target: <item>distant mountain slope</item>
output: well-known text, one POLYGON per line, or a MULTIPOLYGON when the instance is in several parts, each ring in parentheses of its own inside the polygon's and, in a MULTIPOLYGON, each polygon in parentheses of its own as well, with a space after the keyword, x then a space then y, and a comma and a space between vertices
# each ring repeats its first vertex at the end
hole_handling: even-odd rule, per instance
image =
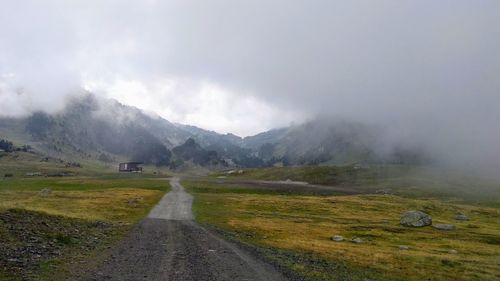
MULTIPOLYGON (((263 162, 252 156, 252 151, 241 147, 242 138, 231 134, 221 134, 192 126, 172 123, 158 116, 152 116, 134 107, 122 105, 115 100, 105 99, 100 99, 91 94, 84 94, 68 102, 64 110, 54 114, 49 114, 42 112, 36 112, 26 118, 0 118, 0 136, 6 139, 10 139, 22 144, 29 144, 46 154, 66 158, 91 158, 102 161, 113 159, 124 161, 128 160, 141 161, 148 164, 169 165, 172 157, 171 149, 184 144, 186 140, 190 139, 194 140, 208 151, 215 152, 217 161, 223 159, 231 165, 250 166, 261 166, 263 162)), ((194 161, 201 165, 209 165, 208 161, 194 161)))
POLYGON ((0 118, 0 138, 16 142, 20 145, 26 144, 48 155, 69 159, 79 158, 103 161, 121 161, 130 160, 159 165, 178 165, 180 161, 189 161, 201 166, 230 166, 253 167, 279 165, 343 164, 356 162, 371 163, 419 163, 426 160, 423 150, 401 144, 392 144, 388 147, 383 141, 382 130, 358 123, 324 118, 285 128, 271 130, 257 135, 243 138, 230 134, 221 134, 192 126, 172 123, 158 116, 152 116, 132 106, 125 106, 114 100, 98 98, 92 94, 86 93, 70 101, 63 111, 53 114, 36 112, 26 118, 0 118))
POLYGON ((273 144, 278 142, 283 139, 290 128, 282 128, 278 129, 274 129, 264 132, 258 134, 253 136, 246 137, 241 141, 241 145, 246 148, 249 148, 255 150, 259 150, 263 145, 268 144, 273 144))
MULTIPOLYGON (((134 107, 123 105, 114 100, 99 99, 91 94, 86 94, 70 101, 63 111, 53 114, 49 114, 42 112, 36 112, 25 118, 0 118, 0 136, 21 143, 26 143, 47 154, 60 157, 75 158, 115 159, 139 161, 149 164, 166 165, 170 163, 171 153, 170 149, 185 142, 188 138, 193 137, 193 133, 160 117, 153 117, 134 107)), ((217 137, 215 133, 198 129, 197 138, 203 138, 204 132, 213 139, 217 137)))
POLYGON ((373 153, 372 149, 372 145, 376 140, 374 131, 370 128, 353 122, 337 121, 318 119, 301 125, 295 126, 289 129, 279 142, 274 144, 273 155, 283 160, 285 164, 306 165, 328 162, 337 164, 359 162, 371 162, 373 153))
POLYGON ((226 164, 218 155, 216 151, 211 150, 207 150, 203 148, 193 139, 189 138, 185 143, 176 147, 172 149, 174 156, 174 160, 171 165, 172 168, 177 168, 183 165, 187 161, 188 161, 201 166, 208 166, 212 167, 221 166, 226 166, 226 164))
POLYGON ((283 164, 287 165, 347 164, 352 163, 397 163, 418 164, 429 161, 429 157, 423 149, 396 142, 387 145, 382 129, 351 121, 339 120, 334 120, 326 118, 319 118, 300 125, 292 126, 288 128, 270 131, 244 139, 244 145, 252 148, 267 165, 283 164))
POLYGON ((203 146, 207 146, 222 142, 225 144, 234 144, 238 145, 242 142, 242 138, 233 134, 220 134, 213 131, 206 130, 193 126, 189 125, 177 124, 178 128, 179 128, 187 132, 192 135, 190 137, 194 139, 203 146))

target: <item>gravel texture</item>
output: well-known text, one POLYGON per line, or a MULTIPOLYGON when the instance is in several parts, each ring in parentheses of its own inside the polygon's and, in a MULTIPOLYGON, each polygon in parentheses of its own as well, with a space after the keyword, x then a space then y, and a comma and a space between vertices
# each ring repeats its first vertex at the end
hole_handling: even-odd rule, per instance
POLYGON ((106 254, 104 260, 91 270, 80 276, 75 276, 75 279, 84 280, 197 280, 287 280, 282 274, 271 265, 260 260, 253 255, 239 247, 220 238, 216 235, 197 224, 192 219, 191 206, 192 198, 181 186, 177 178, 171 180, 172 189, 151 212, 149 216, 143 220, 130 232, 128 236, 106 254))

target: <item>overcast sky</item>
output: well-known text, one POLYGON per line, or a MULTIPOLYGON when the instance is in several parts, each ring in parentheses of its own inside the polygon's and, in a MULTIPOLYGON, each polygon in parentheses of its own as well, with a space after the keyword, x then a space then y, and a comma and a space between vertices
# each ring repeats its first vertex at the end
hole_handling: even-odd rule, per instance
POLYGON ((458 143, 495 146, 500 135, 500 1, 467 0, 321 1, 237 1, 233 0, 221 1, 114 1, 98 0, 46 1, 0 0, 0 114, 18 116, 39 109, 54 111, 63 105, 65 97, 83 88, 156 113, 171 121, 190 124, 224 133, 229 132, 244 136, 325 114, 372 122, 399 129, 393 134, 418 131, 449 139, 442 145, 450 145, 449 136, 460 137, 458 143))

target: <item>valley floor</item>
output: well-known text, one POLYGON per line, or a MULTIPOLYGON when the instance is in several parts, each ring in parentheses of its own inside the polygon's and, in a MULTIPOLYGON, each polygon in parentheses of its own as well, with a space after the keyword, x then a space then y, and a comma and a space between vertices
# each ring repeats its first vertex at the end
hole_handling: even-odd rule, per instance
POLYGON ((170 186, 164 174, 85 174, 56 178, 23 176, 25 171, 14 173, 14 177, 0 180, 0 260, 0 280, 276 280, 495 280, 500 278, 500 209, 498 203, 498 185, 486 185, 487 195, 453 197, 446 195, 453 185, 426 177, 413 178, 400 174, 392 178, 372 173, 363 174, 350 168, 321 167, 254 169, 235 175, 220 174, 199 178, 184 177, 183 183, 188 195, 176 180, 170 186), (456 228, 448 232, 430 227, 408 228, 399 224, 400 215, 411 208, 431 214, 434 223, 453 224, 456 228), (454 218, 459 213, 467 214, 469 221, 459 221, 454 218), (334 235, 342 236, 344 241, 332 241, 334 235))
POLYGON ((438 198, 411 198, 395 195, 366 194, 365 187, 359 187, 365 194, 353 195, 341 195, 338 188, 329 189, 330 194, 325 194, 325 190, 313 186, 307 190, 307 185, 291 187, 281 182, 263 184, 261 180, 253 185, 247 178, 238 185, 237 180, 220 178, 210 180, 204 179, 184 181, 184 185, 194 196, 194 212, 198 221, 217 230, 228 238, 254 248, 269 261, 299 273, 305 280, 494 280, 500 278, 500 212, 499 208, 464 203, 438 198), (457 228, 451 231, 439 230, 432 227, 414 228, 403 227, 399 224, 400 214, 412 209, 425 211, 432 216, 434 224, 452 224, 457 228), (469 221, 458 221, 454 218, 461 212, 471 217, 469 221), (336 242, 331 239, 335 235, 342 236, 344 240, 336 242))

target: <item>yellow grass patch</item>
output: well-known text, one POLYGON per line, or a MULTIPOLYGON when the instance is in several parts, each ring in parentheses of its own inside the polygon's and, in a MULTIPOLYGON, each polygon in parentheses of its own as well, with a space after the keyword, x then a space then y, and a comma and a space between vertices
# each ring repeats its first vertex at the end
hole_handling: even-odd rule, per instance
POLYGON ((332 196, 328 197, 243 194, 201 194, 196 195, 197 201, 195 211, 199 220, 228 230, 252 234, 253 242, 282 249, 318 254, 326 260, 347 262, 357 268, 367 268, 374 269, 388 278, 411 280, 492 280, 500 277, 496 259, 500 258, 500 209, 454 204, 436 200, 419 200, 403 198, 395 196, 332 196), (450 223, 456 225, 457 229, 453 231, 440 231, 430 227, 418 228, 406 228, 399 225, 400 214, 409 209, 422 210, 432 215, 434 223, 450 223), (458 211, 470 215, 471 221, 459 222, 454 219, 458 211), (329 239, 334 235, 341 235, 348 241, 336 242, 329 239), (356 244, 349 241, 354 237, 360 237, 364 243, 356 244), (398 245, 408 245, 410 250, 400 250, 398 245), (457 254, 450 253, 450 250, 457 250, 457 254))
POLYGON ((151 206, 153 206, 162 196, 164 192, 157 190, 122 188, 115 188, 117 189, 90 190, 52 191, 47 195, 43 195, 38 191, 4 191, 0 192, 0 209, 20 208, 35 211, 39 211, 55 215, 61 215, 69 217, 93 220, 99 220, 117 223, 131 223, 135 222, 145 215, 151 206))

